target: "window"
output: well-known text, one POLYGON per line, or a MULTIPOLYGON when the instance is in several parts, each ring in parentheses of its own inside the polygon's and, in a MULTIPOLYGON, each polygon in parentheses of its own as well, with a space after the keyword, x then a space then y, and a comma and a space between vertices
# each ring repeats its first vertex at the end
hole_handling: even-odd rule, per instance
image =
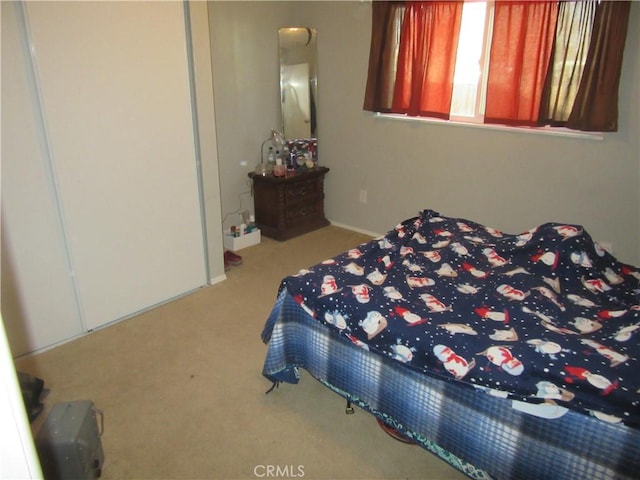
POLYGON ((488 53, 491 35, 491 25, 489 21, 492 13, 492 2, 468 2, 463 5, 461 24, 456 57, 452 99, 450 111, 450 118, 469 122, 482 123, 485 104, 486 77, 488 53))
POLYGON ((582 1, 457 1, 372 2, 372 31, 368 78, 364 104, 365 110, 419 117, 431 117, 477 123, 503 124, 517 126, 558 126, 587 131, 617 131, 618 87, 629 13, 630 2, 586 0, 582 1))

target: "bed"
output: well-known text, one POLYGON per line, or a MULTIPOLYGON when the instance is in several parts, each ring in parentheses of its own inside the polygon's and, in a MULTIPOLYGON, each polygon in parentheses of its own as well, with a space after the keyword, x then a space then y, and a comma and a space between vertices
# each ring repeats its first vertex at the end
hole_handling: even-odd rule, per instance
POLYGON ((581 226, 549 222, 514 236, 469 220, 447 217, 429 209, 400 223, 385 235, 283 279, 274 306, 261 335, 268 348, 262 374, 275 385, 298 383, 302 368, 327 387, 374 416, 404 438, 423 447, 472 478, 600 479, 640 478, 640 269, 623 263, 601 248, 581 226))

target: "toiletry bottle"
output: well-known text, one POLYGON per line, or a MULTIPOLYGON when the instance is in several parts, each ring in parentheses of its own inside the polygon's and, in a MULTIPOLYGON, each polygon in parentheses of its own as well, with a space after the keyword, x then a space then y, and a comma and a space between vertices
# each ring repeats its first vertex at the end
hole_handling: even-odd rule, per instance
POLYGON ((257 229, 257 227, 255 223, 255 217, 252 213, 249 217, 249 222, 247 225, 247 230, 249 234, 257 229))
POLYGON ((282 159, 279 157, 277 158, 276 159, 276 164, 273 172, 275 177, 281 177, 285 175, 286 171, 286 166, 282 163, 282 159))
POLYGON ((273 147, 269 147, 269 149, 267 157, 267 163, 268 167, 267 167, 269 172, 273 171, 276 161, 276 156, 274 152, 273 147))

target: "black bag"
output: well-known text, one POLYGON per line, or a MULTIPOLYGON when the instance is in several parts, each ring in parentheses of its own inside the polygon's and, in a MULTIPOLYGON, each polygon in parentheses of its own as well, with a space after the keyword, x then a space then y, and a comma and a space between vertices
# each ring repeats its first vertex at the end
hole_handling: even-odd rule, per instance
POLYGON ((17 372, 18 378, 27 415, 30 422, 33 422, 43 410, 44 406, 41 402, 41 397, 44 390, 44 381, 39 378, 23 372, 17 372))

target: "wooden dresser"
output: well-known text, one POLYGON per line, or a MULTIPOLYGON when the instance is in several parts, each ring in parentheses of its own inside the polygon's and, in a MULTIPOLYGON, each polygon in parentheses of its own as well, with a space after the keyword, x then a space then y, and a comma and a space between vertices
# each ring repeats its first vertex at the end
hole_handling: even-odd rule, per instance
POLYGON ((325 167, 316 167, 310 170, 287 177, 275 177, 271 175, 263 176, 249 173, 253 183, 255 220, 263 235, 279 240, 285 240, 325 226, 329 224, 324 213, 324 176, 330 170, 325 167))

